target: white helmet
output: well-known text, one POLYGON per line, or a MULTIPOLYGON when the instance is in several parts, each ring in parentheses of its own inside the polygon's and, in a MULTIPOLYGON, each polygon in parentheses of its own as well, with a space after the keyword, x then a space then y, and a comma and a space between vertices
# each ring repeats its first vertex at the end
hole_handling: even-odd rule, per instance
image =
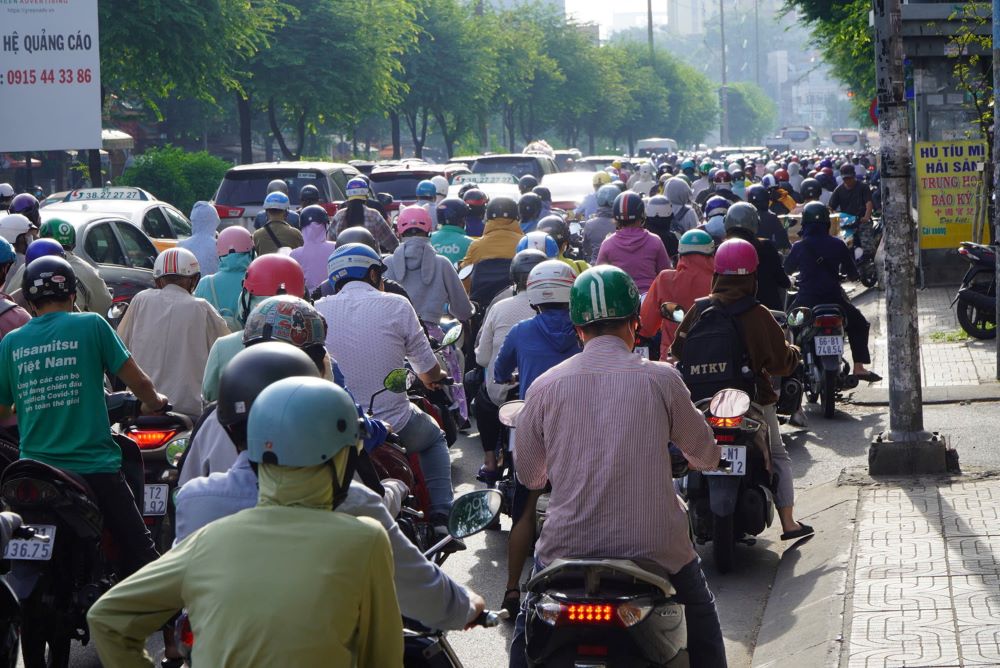
POLYGON ((652 163, 648 162, 643 162, 639 167, 639 171, 640 175, 648 177, 652 175, 653 171, 652 163))
POLYGON ((526 291, 529 303, 533 306, 549 303, 569 303, 571 289, 576 278, 576 272, 567 264, 559 260, 547 260, 536 265, 529 274, 526 285, 526 291))
POLYGON ((429 180, 434 184, 438 196, 447 197, 449 186, 449 182, 447 178, 441 175, 436 175, 429 180))
POLYGON ((0 183, 0 198, 12 198, 15 194, 13 187, 8 183, 0 183))
POLYGON ((671 216, 673 212, 673 208, 668 199, 662 195, 657 195, 648 199, 645 204, 645 214, 647 218, 667 218, 671 216))
POLYGON ((195 255, 185 248, 173 247, 162 252, 155 258, 153 272, 154 278, 174 275, 187 277, 196 275, 200 273, 200 265, 195 255))
POLYGON ((22 214, 9 214, 0 219, 0 235, 13 245, 19 236, 29 232, 33 226, 30 220, 22 214))

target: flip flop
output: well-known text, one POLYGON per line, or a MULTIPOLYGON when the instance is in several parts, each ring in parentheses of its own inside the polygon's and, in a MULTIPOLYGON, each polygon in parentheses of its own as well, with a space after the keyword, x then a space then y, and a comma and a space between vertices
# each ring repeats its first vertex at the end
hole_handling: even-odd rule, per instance
POLYGON ((881 376, 871 371, 868 371, 864 374, 851 374, 860 381, 865 381, 870 383, 874 383, 883 380, 881 376))
POLYGON ((799 528, 795 530, 782 533, 780 538, 784 541, 787 540, 792 540, 802 538, 814 534, 814 528, 799 521, 799 528))

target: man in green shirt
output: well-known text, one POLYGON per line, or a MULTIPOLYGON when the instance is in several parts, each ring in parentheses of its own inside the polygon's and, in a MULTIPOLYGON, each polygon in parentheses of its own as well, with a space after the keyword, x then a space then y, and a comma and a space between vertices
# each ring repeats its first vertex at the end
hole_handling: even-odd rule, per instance
POLYGON ((103 389, 104 371, 114 372, 141 401, 143 414, 161 412, 167 403, 167 398, 157 393, 150 379, 138 366, 108 323, 97 313, 73 313, 76 291, 76 275, 67 261, 55 256, 43 256, 27 265, 21 288, 35 318, 0 340, 0 416, 8 415, 13 404, 19 420, 21 456, 81 475, 92 488, 106 524, 121 549, 119 575, 125 577, 158 556, 135 501, 121 470, 121 452, 111 435, 103 389))
POLYGON ((471 215, 471 209, 463 200, 456 198, 449 198, 444 200, 437 205, 437 216, 440 227, 430 235, 431 244, 434 249, 454 264, 460 262, 465 256, 472 239, 465 234, 465 228, 466 218, 471 215))

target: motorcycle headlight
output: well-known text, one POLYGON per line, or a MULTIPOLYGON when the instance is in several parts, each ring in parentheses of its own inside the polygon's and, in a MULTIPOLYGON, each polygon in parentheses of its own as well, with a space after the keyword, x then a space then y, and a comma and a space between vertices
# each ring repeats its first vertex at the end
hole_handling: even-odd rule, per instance
POLYGON ((182 456, 188 447, 189 443, 189 437, 182 437, 172 441, 167 445, 166 452, 166 457, 168 464, 176 468, 182 456))

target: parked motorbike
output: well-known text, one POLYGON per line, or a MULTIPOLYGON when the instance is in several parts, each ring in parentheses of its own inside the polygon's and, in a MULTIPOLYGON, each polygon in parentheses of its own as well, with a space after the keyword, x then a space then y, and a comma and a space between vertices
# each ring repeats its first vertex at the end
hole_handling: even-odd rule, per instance
POLYGON ((821 304, 813 308, 801 307, 794 309, 788 316, 788 323, 794 334, 796 343, 802 352, 803 362, 802 382, 808 402, 815 403, 821 398, 825 418, 832 419, 835 414, 837 393, 845 389, 851 389, 857 386, 859 380, 851 374, 850 366, 844 357, 844 316, 839 304, 821 304))
POLYGON ((995 279, 996 247, 970 242, 962 242, 957 252, 970 262, 970 266, 963 278, 961 286, 951 305, 957 304, 957 318, 962 329, 971 336, 978 339, 991 339, 996 337, 996 290, 995 279))
POLYGON ((860 282, 866 287, 874 287, 878 282, 878 275, 875 254, 882 237, 883 226, 881 219, 873 219, 871 225, 871 239, 865 240, 859 232, 857 218, 848 214, 840 213, 840 220, 841 236, 853 252, 856 265, 860 275, 860 282))

